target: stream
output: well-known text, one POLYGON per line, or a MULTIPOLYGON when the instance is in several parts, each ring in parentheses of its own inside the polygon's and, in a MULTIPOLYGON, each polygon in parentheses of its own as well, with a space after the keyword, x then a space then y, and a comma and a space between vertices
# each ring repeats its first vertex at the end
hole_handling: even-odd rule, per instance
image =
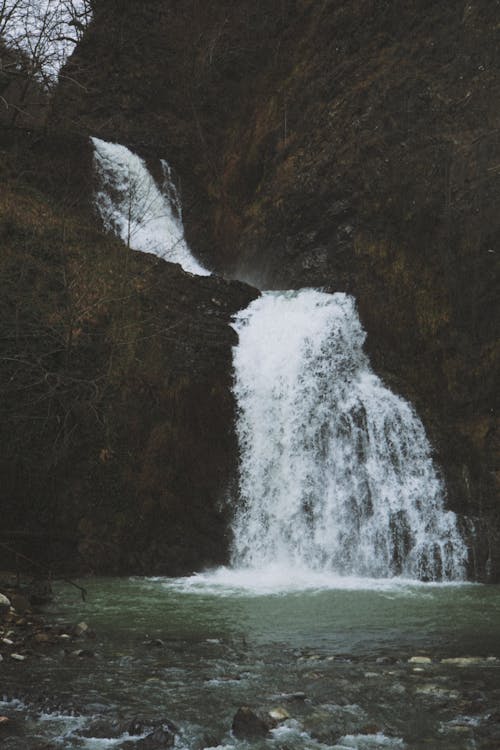
POLYGON ((82 645, 93 655, 82 658, 63 646, 32 656, 25 663, 3 663, 0 711, 15 719, 2 747, 6 750, 31 750, 35 748, 120 748, 127 740, 136 742, 126 747, 141 747, 140 739, 116 729, 137 718, 169 720, 177 726, 175 746, 180 749, 224 748, 294 750, 299 748, 376 750, 382 748, 462 750, 500 748, 500 587, 471 584, 423 584, 394 580, 309 576, 284 586, 278 570, 256 577, 252 571, 223 570, 183 579, 95 579, 85 582, 89 595, 86 604, 75 598, 74 590, 61 586, 46 616, 61 623, 86 621, 96 634, 82 645), (262 739, 235 739, 230 728, 238 707, 246 705, 257 711, 283 707, 289 717, 262 739))

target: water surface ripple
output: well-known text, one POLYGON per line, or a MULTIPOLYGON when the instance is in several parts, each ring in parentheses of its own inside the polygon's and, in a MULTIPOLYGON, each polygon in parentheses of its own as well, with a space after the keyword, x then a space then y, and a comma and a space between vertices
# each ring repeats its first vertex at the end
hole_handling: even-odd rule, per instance
POLYGON ((86 620, 96 632, 96 640, 86 644, 96 655, 86 659, 48 649, 42 659, 32 655, 26 662, 1 664, 3 703, 0 711, 18 720, 3 746, 8 750, 34 749, 50 741, 58 748, 118 748, 131 737, 88 737, 88 728, 96 718, 129 721, 135 717, 170 719, 180 728, 176 747, 197 750, 204 748, 273 749, 323 748, 370 750, 393 748, 460 750, 500 747, 500 641, 500 588, 468 584, 442 585, 417 584, 400 580, 376 582, 360 579, 317 581, 307 587, 271 588, 270 583, 223 570, 182 579, 99 579, 86 583, 90 595, 86 605, 74 598, 74 592, 63 588, 51 614, 62 622, 86 620), (231 734, 232 717, 242 704, 265 711, 281 705, 291 717, 267 738, 253 741, 237 740, 231 734))

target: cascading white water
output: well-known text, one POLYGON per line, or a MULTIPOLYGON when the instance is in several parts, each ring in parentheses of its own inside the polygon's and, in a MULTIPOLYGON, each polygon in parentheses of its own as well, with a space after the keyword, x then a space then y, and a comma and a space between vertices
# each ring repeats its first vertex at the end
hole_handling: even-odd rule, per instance
POLYGON ((237 430, 240 447, 240 505, 234 521, 233 566, 261 568, 275 566, 375 577, 401 576, 426 580, 461 580, 465 571, 466 551, 453 513, 444 509, 444 489, 431 459, 431 449, 420 420, 408 403, 391 392, 372 371, 362 348, 365 337, 351 296, 306 289, 299 292, 266 293, 237 315, 234 326, 239 335, 239 345, 234 349, 235 393, 239 411, 237 430))
POLYGON ((115 232, 126 245, 136 250, 155 254, 171 262, 180 263, 183 269, 197 275, 207 275, 211 274, 193 257, 185 240, 179 197, 172 179, 169 164, 162 159, 164 182, 161 191, 141 158, 122 145, 103 141, 97 138, 93 138, 95 168, 101 185, 95 196, 96 205, 106 229, 115 232))

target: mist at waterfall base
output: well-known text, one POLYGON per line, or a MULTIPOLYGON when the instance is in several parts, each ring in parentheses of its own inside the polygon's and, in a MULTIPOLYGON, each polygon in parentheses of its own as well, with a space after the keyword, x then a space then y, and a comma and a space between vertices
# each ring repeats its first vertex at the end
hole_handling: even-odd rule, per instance
POLYGON ((173 263, 178 263, 188 272, 198 275, 211 275, 194 257, 185 240, 181 204, 168 163, 162 159, 163 183, 160 189, 143 160, 123 145, 92 138, 95 170, 100 185, 95 195, 95 204, 105 228, 119 236, 126 245, 135 250, 154 254, 173 263))

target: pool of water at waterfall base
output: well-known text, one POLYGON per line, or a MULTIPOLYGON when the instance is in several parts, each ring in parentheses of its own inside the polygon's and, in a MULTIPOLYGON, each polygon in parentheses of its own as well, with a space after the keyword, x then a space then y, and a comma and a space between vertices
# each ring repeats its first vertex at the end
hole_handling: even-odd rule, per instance
POLYGON ((9 727, 0 728, 4 750, 30 750, 43 747, 93 750, 121 747, 126 740, 140 743, 140 738, 101 730, 104 725, 125 726, 136 718, 171 721, 177 726, 176 748, 198 750, 203 748, 293 750, 406 748, 410 750, 459 750, 500 748, 500 587, 469 584, 417 584, 411 581, 289 575, 285 586, 283 572, 222 570, 185 579, 148 578, 85 580, 89 599, 83 604, 69 586, 58 586, 56 600, 45 613, 49 622, 86 622, 96 633, 92 641, 43 649, 19 663, 5 658, 1 665, 0 714, 10 717, 9 727), (265 713, 280 706, 285 717, 264 738, 238 739, 231 732, 233 717, 241 705, 265 713), (93 654, 87 658, 76 655, 78 648, 93 654))

